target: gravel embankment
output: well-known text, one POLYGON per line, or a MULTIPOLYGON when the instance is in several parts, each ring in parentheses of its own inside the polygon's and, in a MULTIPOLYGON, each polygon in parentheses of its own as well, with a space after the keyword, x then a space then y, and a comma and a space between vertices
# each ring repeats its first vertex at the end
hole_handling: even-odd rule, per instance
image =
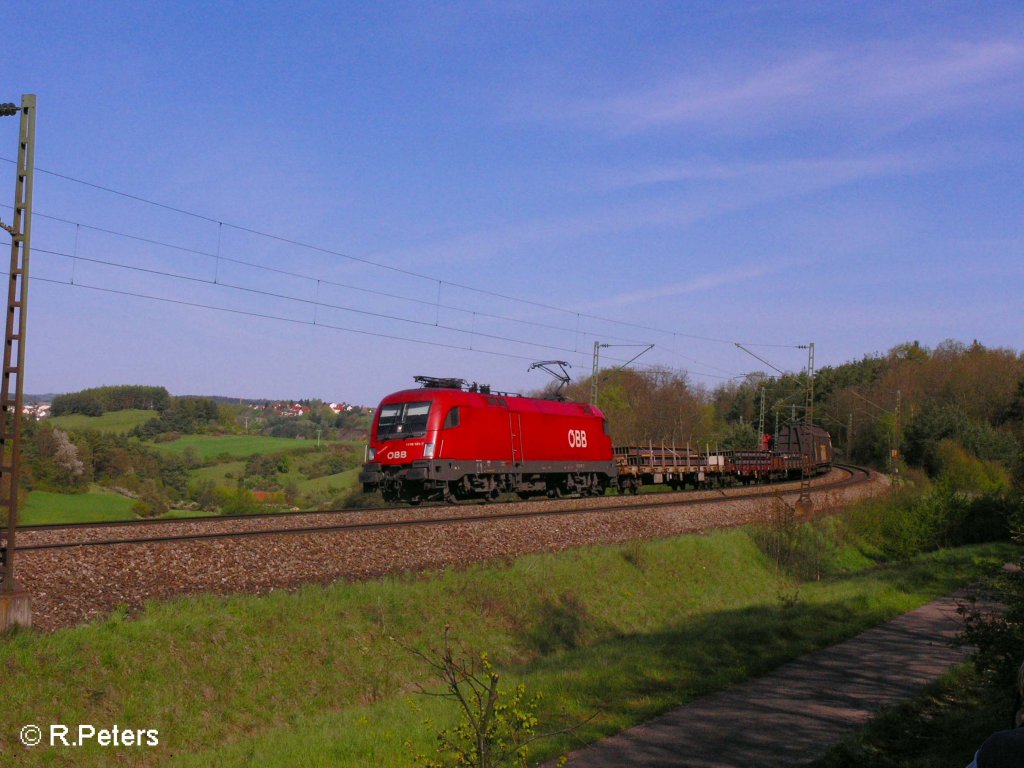
MULTIPOLYGON (((126 544, 20 552, 17 562, 19 580, 32 596, 33 625, 48 632, 103 616, 122 604, 135 611, 148 600, 198 593, 262 593, 309 583, 324 583, 340 579, 363 579, 396 572, 426 570, 538 552, 680 534, 757 522, 771 512, 772 497, 729 501, 725 492, 680 493, 682 500, 710 494, 722 501, 702 506, 646 508, 644 497, 625 498, 621 509, 586 514, 350 531, 330 531, 173 542, 126 544)), ((23 545, 69 540, 69 536, 105 539, 249 529, 260 526, 282 527, 280 518, 253 520, 227 520, 217 523, 95 528, 82 531, 25 531, 17 541, 23 545)), ((886 479, 876 477, 867 483, 816 494, 815 512, 844 505, 854 500, 886 491, 886 479)), ((345 523, 395 518, 452 516, 452 508, 345 515, 345 523)), ((293 527, 331 524, 332 520, 313 515, 296 515, 287 519, 293 527)), ((507 511, 509 505, 459 507, 455 514, 475 515, 507 511)), ((537 503, 565 507, 570 504, 581 508, 607 503, 608 498, 537 503)), ((790 501, 796 495, 791 486, 783 492, 790 501)), ((669 497, 658 495, 649 500, 664 501, 669 497)))

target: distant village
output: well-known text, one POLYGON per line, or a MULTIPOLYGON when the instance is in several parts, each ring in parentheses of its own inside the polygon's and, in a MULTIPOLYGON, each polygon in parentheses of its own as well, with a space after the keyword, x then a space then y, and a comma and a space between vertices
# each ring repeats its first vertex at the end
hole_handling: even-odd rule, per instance
MULTIPOLYGON (((265 411, 269 410, 279 416, 290 417, 298 417, 307 415, 312 411, 309 406, 298 403, 277 402, 264 405, 254 404, 250 406, 253 410, 261 411, 265 411)), ((329 402, 324 404, 324 407, 328 408, 336 415, 343 412, 350 412, 363 409, 362 407, 344 403, 329 402)))

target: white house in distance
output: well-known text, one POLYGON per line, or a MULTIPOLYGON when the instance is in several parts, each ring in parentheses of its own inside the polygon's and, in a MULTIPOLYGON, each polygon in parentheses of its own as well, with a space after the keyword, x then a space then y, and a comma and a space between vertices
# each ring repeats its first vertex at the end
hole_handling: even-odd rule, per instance
POLYGON ((49 417, 51 410, 51 405, 48 403, 30 403, 32 404, 25 405, 23 410, 24 414, 32 416, 34 419, 39 420, 49 417))

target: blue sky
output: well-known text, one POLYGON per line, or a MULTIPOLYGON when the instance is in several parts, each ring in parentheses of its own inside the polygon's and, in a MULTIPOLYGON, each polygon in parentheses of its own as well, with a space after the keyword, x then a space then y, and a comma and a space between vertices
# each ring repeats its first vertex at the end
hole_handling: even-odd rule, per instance
MULTIPOLYGON (((531 360, 565 358, 577 376, 589 375, 593 343, 656 345, 636 363, 684 369, 706 387, 765 366, 732 345, 739 340, 783 370, 800 370, 807 356, 794 345, 815 342, 817 366, 844 362, 913 339, 930 346, 949 338, 1019 349, 1024 327, 1024 8, 1018 3, 243 3, 15 3, 4 14, 19 32, 4 39, 3 102, 38 95, 34 241, 26 388, 35 393, 118 383, 162 384, 176 394, 326 398, 371 404, 419 374, 458 376, 518 392, 541 387, 547 379, 526 370, 531 360)), ((17 119, 0 119, 0 158, 16 154, 17 119)), ((627 360, 636 347, 604 348, 603 361, 627 360)), ((0 184, 13 182, 13 165, 0 161, 0 184)))

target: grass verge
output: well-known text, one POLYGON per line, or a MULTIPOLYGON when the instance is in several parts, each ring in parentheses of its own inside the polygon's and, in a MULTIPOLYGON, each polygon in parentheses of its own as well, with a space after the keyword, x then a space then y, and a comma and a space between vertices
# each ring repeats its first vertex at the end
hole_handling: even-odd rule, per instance
POLYGON ((0 641, 5 706, 0 709, 0 765, 111 764, 111 750, 94 747, 25 750, 15 740, 23 723, 79 723, 159 730, 160 746, 120 751, 118 760, 152 766, 174 757, 175 765, 400 765, 412 762, 409 748, 429 752, 436 728, 422 723, 447 724, 451 716, 436 699, 410 696, 414 682, 429 682, 424 667, 390 637, 419 649, 438 645, 447 622, 470 656, 486 650, 509 686, 518 680, 542 695, 541 730, 551 730, 598 714, 570 738, 541 743, 533 754, 541 758, 617 731, 698 696, 767 671, 796 656, 833 643, 948 592, 1013 557, 1017 549, 1005 544, 966 547, 793 586, 742 530, 531 556, 462 570, 279 592, 267 596, 205 597, 152 604, 133 621, 121 616, 46 636, 22 631, 0 641))

